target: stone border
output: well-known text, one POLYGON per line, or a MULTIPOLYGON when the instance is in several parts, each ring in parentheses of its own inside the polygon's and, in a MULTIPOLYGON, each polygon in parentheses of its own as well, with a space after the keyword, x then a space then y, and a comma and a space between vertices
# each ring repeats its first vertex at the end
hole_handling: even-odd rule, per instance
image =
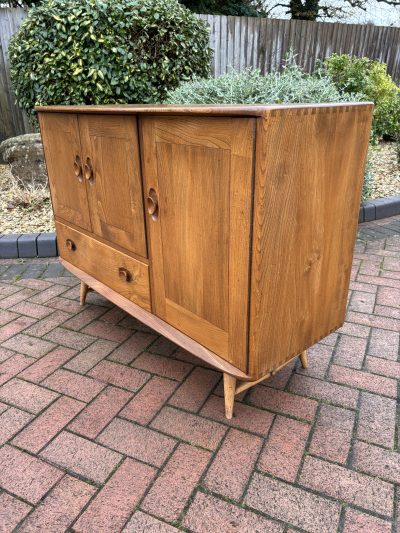
POLYGON ((56 257, 58 253, 56 238, 56 233, 34 233, 32 234, 18 234, 0 235, 0 259, 11 258, 56 257))
MULTIPOLYGON (((57 242, 55 233, 35 233, 31 234, 22 234, 0 235, 0 259, 30 258, 39 257, 44 258, 58 256, 57 242)), ((400 195, 373 200, 363 203, 360 208, 359 215, 359 223, 377 220, 397 215, 400 215, 400 195)))
POLYGON ((395 195, 397 196, 392 196, 368 201, 362 204, 360 208, 359 215, 359 223, 368 222, 385 218, 393 216, 400 214, 400 195, 395 195))

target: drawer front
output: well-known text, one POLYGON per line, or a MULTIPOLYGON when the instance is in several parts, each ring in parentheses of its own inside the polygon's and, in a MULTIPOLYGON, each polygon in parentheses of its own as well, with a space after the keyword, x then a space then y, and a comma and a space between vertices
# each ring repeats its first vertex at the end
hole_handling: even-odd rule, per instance
POLYGON ((148 266, 108 246, 61 223, 56 222, 57 239, 60 256, 64 259, 114 290, 124 297, 137 304, 146 310, 151 311, 149 278, 148 266))

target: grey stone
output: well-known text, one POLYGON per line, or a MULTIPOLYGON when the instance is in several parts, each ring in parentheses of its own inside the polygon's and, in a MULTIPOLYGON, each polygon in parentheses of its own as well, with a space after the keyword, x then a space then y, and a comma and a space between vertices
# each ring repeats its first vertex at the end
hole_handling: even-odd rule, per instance
POLYGON ((19 237, 17 242, 18 248, 18 256, 22 258, 28 258, 37 257, 37 238, 39 235, 39 233, 35 233, 31 234, 24 234, 19 237))
POLYGON ((367 222, 375 220, 376 218, 375 204, 371 202, 367 202, 363 204, 364 210, 364 221, 367 222))
POLYGON ((393 196, 374 200, 373 203, 375 204, 376 212, 376 220, 381 219, 400 214, 400 195, 396 196, 393 196))
POLYGON ((18 253, 17 240, 19 236, 18 234, 12 234, 8 235, 4 235, 0 237, 0 258, 18 258, 18 253))
POLYGON ((7 139, 0 144, 0 158, 10 165, 12 175, 26 184, 45 184, 47 181, 47 174, 44 159, 43 149, 40 134, 26 134, 7 139))
POLYGON ((57 256, 57 248, 56 237, 55 233, 41 233, 37 239, 37 243, 38 257, 53 257, 57 256))
POLYGON ((358 221, 360 223, 364 222, 364 209, 363 205, 361 205, 359 210, 359 214, 358 221))

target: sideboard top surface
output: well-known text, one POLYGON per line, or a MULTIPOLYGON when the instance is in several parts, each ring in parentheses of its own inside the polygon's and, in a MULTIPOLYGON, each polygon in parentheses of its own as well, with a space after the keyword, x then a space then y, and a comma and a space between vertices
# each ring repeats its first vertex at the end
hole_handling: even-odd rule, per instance
POLYGON ((183 115, 188 114, 204 115, 253 116, 264 116, 272 112, 281 110, 297 112, 305 112, 317 109, 323 112, 331 112, 335 109, 339 111, 345 111, 362 106, 372 107, 373 102, 341 102, 339 103, 303 104, 248 105, 240 104, 192 105, 169 105, 121 104, 99 105, 63 105, 35 106, 35 110, 39 112, 85 113, 124 114, 160 114, 183 115))

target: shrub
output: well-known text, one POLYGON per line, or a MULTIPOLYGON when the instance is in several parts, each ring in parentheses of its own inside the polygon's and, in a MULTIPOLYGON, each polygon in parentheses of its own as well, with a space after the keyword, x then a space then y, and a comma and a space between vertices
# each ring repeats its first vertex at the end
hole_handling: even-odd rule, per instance
POLYGON ((394 139, 400 127, 400 90, 387 72, 387 66, 379 61, 366 58, 361 58, 334 54, 323 62, 322 66, 335 83, 339 90, 352 93, 358 93, 361 99, 374 101, 375 106, 373 124, 373 130, 375 137, 385 136, 394 139))
POLYGON ((310 103, 348 101, 358 99, 354 95, 350 95, 340 91, 328 76, 324 75, 312 76, 304 73, 302 69, 295 64, 292 56, 287 59, 283 72, 274 72, 262 75, 259 70, 249 69, 242 73, 233 71, 214 79, 196 79, 190 82, 183 83, 176 89, 168 92, 166 102, 176 104, 215 104, 222 103, 263 104, 286 103, 310 103))
POLYGON ((18 33, 12 38, 9 49, 12 80, 19 104, 32 116, 34 104, 63 104, 150 103, 161 101, 168 90, 196 75, 203 76, 208 73, 211 54, 208 44, 208 30, 206 24, 175 0, 68 0, 49 0, 30 10, 18 33))

